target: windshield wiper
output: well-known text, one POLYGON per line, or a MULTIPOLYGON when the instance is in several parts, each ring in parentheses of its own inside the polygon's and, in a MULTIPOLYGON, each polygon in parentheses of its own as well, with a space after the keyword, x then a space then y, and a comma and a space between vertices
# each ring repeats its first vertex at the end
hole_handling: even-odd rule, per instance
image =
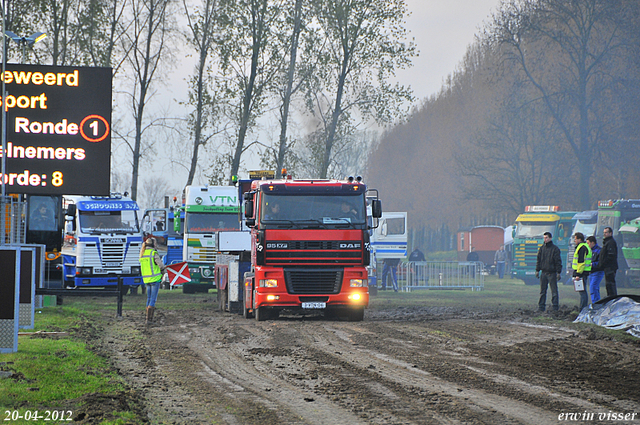
POLYGON ((265 225, 274 225, 279 227, 283 227, 285 226, 290 227, 294 227, 295 223, 291 220, 285 219, 276 219, 274 220, 269 220, 264 222, 265 225))
POLYGON ((352 228, 355 228, 355 225, 349 219, 345 218, 337 217, 339 218, 333 218, 333 217, 329 220, 336 221, 338 222, 330 223, 338 226, 348 226, 352 228))
MULTIPOLYGON (((299 220, 295 222, 298 223, 312 223, 317 224, 317 228, 326 228, 326 225, 321 221, 317 219, 306 219, 304 220, 299 220)), ((307 228, 310 228, 310 225, 307 225, 307 228)))

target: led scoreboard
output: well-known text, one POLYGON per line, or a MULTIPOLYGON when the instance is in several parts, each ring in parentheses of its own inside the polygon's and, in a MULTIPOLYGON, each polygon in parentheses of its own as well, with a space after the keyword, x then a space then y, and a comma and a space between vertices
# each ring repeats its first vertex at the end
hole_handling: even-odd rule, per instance
POLYGON ((0 147, 0 156, 6 155, 7 166, 5 175, 0 175, 0 180, 6 185, 6 193, 89 195, 109 195, 110 183, 112 73, 111 68, 71 67, 7 64, 3 78, 6 85, 6 95, 0 99, 2 107, 7 111, 6 153, 0 147))

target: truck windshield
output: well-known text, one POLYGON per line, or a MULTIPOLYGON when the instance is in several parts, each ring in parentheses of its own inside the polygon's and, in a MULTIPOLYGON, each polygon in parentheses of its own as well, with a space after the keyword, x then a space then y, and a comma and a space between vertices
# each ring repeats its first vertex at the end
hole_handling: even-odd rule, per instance
POLYGON ((79 220, 81 229, 83 233, 91 233, 95 234, 106 233, 139 233, 139 226, 136 211, 79 211, 79 220))
POLYGON ((595 236, 596 224, 598 223, 588 223, 581 221, 583 220, 578 220, 573 230, 573 234, 577 233, 578 232, 582 233, 586 237, 585 238, 589 236, 595 236))
POLYGON ((364 195, 353 196, 341 195, 300 195, 292 196, 268 194, 265 193, 262 198, 261 211, 261 221, 265 223, 274 222, 302 223, 315 222, 324 225, 365 224, 366 220, 364 195))
POLYGON ((186 228, 188 233, 210 233, 218 231, 233 230, 239 230, 238 213, 200 213, 188 212, 186 215, 186 228))
POLYGON ((613 229, 614 235, 617 235, 620 219, 619 221, 619 217, 616 217, 615 211, 599 211, 598 215, 597 238, 602 238, 604 235, 604 227, 610 227, 613 229))
POLYGON ((554 233, 556 226, 556 222, 518 222, 517 225, 515 238, 528 238, 537 237, 542 238, 544 233, 547 232, 554 233))

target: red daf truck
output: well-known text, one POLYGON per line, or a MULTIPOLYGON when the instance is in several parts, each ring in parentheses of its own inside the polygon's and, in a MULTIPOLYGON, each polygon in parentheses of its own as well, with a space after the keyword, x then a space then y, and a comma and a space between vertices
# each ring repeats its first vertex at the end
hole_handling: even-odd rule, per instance
MULTIPOLYGON (((307 180, 291 179, 285 179, 252 181, 250 192, 245 193, 244 211, 247 225, 251 228, 251 270, 244 275, 243 313, 246 318, 253 316, 259 321, 277 317, 282 310, 322 311, 327 316, 345 317, 352 321, 362 321, 369 300, 367 268, 370 258, 369 228, 367 222, 366 187, 359 178, 343 180, 307 180)), ((377 196, 370 200, 373 218, 381 218, 381 203, 377 196)))

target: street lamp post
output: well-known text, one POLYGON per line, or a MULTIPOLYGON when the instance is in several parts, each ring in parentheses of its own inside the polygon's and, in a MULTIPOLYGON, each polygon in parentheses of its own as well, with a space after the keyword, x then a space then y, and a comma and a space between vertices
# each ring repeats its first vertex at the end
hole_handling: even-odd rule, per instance
MULTIPOLYGON (((2 132, 1 136, 2 142, 2 155, 1 174, 2 178, 1 185, 1 194, 0 203, 2 211, 0 213, 1 228, 0 233, 0 244, 6 244, 6 227, 7 219, 6 214, 7 196, 6 183, 7 179, 5 178, 7 165, 6 164, 7 151, 6 128, 6 114, 7 110, 5 106, 6 94, 6 83, 4 78, 6 70, 6 56, 7 50, 6 41, 3 37, 2 44, 2 93, 1 100, 2 110, 1 117, 2 132)), ((6 37, 15 41, 22 46, 22 63, 24 64, 26 60, 26 45, 32 46, 37 42, 45 38, 47 34, 37 32, 27 37, 21 37, 12 32, 5 29, 6 20, 5 17, 4 0, 0 9, 2 9, 2 32, 6 37)))
POLYGON ((45 38, 46 34, 41 32, 37 32, 27 37, 19 36, 12 32, 8 30, 3 30, 5 36, 17 42, 19 46, 22 46, 22 64, 24 64, 26 60, 26 45, 33 46, 37 42, 45 38))

